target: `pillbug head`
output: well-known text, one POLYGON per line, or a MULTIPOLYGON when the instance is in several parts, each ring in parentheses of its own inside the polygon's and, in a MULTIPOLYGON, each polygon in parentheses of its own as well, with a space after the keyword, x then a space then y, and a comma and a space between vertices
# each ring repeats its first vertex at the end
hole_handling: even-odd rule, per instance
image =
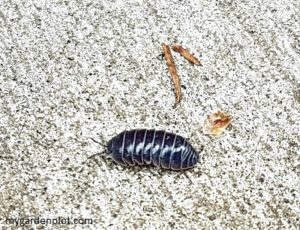
POLYGON ((124 164, 123 151, 124 151, 123 146, 124 142, 123 140, 124 136, 125 135, 121 134, 114 137, 110 140, 108 141, 107 146, 107 154, 116 162, 122 164, 124 164))

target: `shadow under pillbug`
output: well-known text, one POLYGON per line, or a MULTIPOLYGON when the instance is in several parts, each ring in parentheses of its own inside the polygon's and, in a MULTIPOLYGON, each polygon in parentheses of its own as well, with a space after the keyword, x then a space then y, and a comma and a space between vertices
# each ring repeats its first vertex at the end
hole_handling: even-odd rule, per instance
POLYGON ((140 130, 136 130, 124 131, 111 139, 107 145, 108 155, 116 162, 125 165, 145 165, 152 164, 158 167, 161 167, 165 169, 182 170, 191 168, 199 161, 199 156, 195 149, 190 145, 186 139, 181 136, 166 131, 152 130, 147 130, 144 129, 140 130))

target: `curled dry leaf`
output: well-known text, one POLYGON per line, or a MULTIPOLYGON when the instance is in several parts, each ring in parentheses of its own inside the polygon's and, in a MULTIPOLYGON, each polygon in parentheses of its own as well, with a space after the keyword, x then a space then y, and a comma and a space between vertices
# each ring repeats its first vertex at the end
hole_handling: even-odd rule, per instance
POLYGON ((201 62, 193 55, 186 49, 185 49, 181 46, 177 44, 173 44, 175 45, 172 45, 172 49, 176 52, 180 53, 181 55, 191 63, 195 65, 201 65, 201 62))
POLYGON ((206 134, 217 136, 221 135, 226 128, 227 127, 231 124, 232 120, 232 117, 224 112, 220 112, 220 111, 213 114, 209 115, 204 124, 203 128, 203 132, 206 134))
POLYGON ((179 103, 181 100, 182 96, 181 89, 181 85, 179 77, 177 73, 177 72, 173 57, 172 56, 171 51, 169 46, 165 44, 164 43, 162 47, 164 56, 167 63, 168 69, 169 71, 174 84, 175 90, 176 99, 176 103, 179 103))

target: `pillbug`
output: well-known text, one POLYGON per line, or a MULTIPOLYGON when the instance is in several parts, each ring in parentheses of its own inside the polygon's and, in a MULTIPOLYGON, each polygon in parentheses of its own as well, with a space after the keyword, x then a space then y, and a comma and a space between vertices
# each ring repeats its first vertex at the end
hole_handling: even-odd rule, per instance
POLYGON ((182 170, 191 168, 199 161, 199 156, 195 149, 190 145, 186 139, 181 136, 165 131, 140 129, 142 130, 136 130, 124 131, 112 138, 106 146, 108 155, 116 162, 124 165, 128 165, 132 166, 137 164, 140 165, 147 165, 151 164, 155 166, 165 168, 163 169, 182 170))

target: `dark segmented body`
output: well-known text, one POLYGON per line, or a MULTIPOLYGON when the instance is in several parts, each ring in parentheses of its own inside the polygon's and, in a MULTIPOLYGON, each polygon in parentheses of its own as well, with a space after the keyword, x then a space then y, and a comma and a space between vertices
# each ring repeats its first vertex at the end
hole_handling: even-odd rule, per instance
POLYGON ((129 131, 125 131, 114 137, 109 141, 107 146, 109 154, 115 162, 127 165, 133 165, 137 164, 141 165, 150 164, 167 169, 180 170, 191 168, 198 162, 199 158, 198 154, 194 148, 188 143, 186 139, 178 135, 166 131, 148 130, 131 130, 129 131))

